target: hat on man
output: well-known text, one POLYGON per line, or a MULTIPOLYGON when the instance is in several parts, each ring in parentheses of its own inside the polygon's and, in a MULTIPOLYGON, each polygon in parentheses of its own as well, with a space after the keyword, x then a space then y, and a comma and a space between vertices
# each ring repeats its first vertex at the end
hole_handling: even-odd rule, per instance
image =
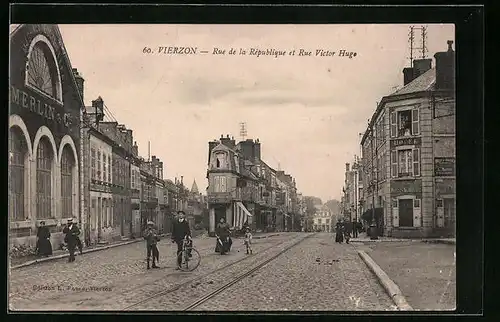
POLYGON ((72 223, 73 222, 73 218, 69 218, 67 221, 68 223, 72 223))
POLYGON ((178 213, 176 214, 181 215, 185 215, 185 212, 181 210, 180 210, 176 212, 178 213))
POLYGON ((40 220, 40 225, 44 225, 45 223, 46 222, 42 220, 41 222, 40 220))
POLYGON ((148 220, 147 225, 152 226, 154 225, 154 222, 150 221, 149 222, 148 220))

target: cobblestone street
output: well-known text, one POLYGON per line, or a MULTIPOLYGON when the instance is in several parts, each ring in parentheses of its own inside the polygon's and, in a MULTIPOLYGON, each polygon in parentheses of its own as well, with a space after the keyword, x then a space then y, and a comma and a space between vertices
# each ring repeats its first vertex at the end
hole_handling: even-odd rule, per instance
MULTIPOLYGON (((202 256, 202 262, 196 271, 188 273, 174 271, 176 245, 171 243, 169 239, 163 239, 158 245, 160 252, 160 269, 146 271, 146 251, 144 242, 141 242, 77 256, 75 263, 66 263, 67 259, 55 260, 10 271, 10 283, 9 288, 10 308, 14 310, 114 310, 121 309, 167 287, 224 266, 231 262, 236 261, 245 257, 242 239, 234 239, 233 248, 229 256, 220 256, 214 252, 215 240, 211 238, 195 238, 193 243, 202 256), (98 289, 88 290, 93 287, 98 289)), ((295 234, 290 234, 255 240, 254 256, 264 249, 289 239, 295 234)))
POLYGON ((247 278, 242 280, 210 300, 196 308, 196 310, 245 310, 254 311, 277 310, 323 310, 327 311, 336 310, 391 310, 395 309, 391 300, 365 265, 361 260, 352 246, 347 244, 335 244, 332 234, 320 233, 302 242, 262 268, 247 278))

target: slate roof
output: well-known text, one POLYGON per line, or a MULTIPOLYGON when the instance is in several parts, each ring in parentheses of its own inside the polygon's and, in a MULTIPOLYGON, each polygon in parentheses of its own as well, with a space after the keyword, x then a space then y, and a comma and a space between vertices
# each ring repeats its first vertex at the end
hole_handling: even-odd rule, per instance
POLYGON ((432 91, 434 88, 436 77, 436 71, 434 67, 429 70, 421 75, 405 86, 391 94, 388 96, 393 96, 397 95, 408 94, 425 91, 432 91))

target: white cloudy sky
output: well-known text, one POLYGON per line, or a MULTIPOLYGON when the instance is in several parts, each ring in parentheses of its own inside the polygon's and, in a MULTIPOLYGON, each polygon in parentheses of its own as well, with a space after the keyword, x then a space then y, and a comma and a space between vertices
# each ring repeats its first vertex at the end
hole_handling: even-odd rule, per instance
MULTIPOLYGON (((262 144, 262 157, 270 166, 287 171, 295 177, 299 190, 306 195, 318 196, 325 201, 332 198, 339 199, 344 177, 344 163, 352 161, 354 154, 359 154, 359 133, 363 131, 379 100, 402 84, 402 69, 408 65, 409 50, 408 39, 409 25, 59 25, 72 65, 82 73, 85 79, 85 101, 87 105, 100 95, 117 120, 132 129, 141 155, 147 157, 149 140, 152 154, 161 158, 165 165, 164 173, 167 178, 184 176, 184 181, 189 187, 195 178, 201 191, 207 187, 206 173, 208 141, 227 134, 239 139, 239 122, 247 122, 248 138, 259 138, 262 144), (156 49, 160 46, 192 46, 211 51, 213 47, 226 48, 252 48, 286 50, 303 48, 309 50, 322 49, 337 51, 344 49, 358 53, 354 59, 335 57, 289 57, 221 56, 205 55, 189 56, 149 55, 142 53, 145 46, 156 49)), ((446 40, 454 40, 454 25, 428 25, 428 49, 431 57, 437 51, 447 50, 446 40)))

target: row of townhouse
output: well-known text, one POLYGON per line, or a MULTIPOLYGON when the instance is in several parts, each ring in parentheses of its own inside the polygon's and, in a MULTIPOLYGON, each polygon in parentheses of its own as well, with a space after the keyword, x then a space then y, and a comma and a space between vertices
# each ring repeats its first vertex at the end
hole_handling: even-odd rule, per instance
POLYGON ((200 195, 187 192, 181 180, 163 180, 163 163, 155 157, 147 161, 138 156, 138 148, 133 139, 132 130, 116 122, 104 122, 104 101, 100 96, 89 106, 84 105, 84 80, 79 71, 71 66, 58 25, 24 25, 12 25, 10 33, 9 100, 9 161, 8 165, 9 238, 10 244, 35 244, 37 228, 43 220, 51 232, 52 246, 58 248, 63 239, 62 230, 68 219, 73 217, 82 227, 82 237, 87 244, 140 235, 147 220, 154 220, 162 231, 168 232, 174 211, 187 209, 188 199, 200 195))
POLYGON ((220 218, 224 218, 230 226, 240 229, 246 221, 256 231, 287 231, 300 230, 302 218, 301 213, 303 208, 301 195, 297 193, 295 178, 283 171, 277 171, 266 164, 261 158, 261 145, 259 140, 247 139, 238 143, 228 135, 225 137, 221 135, 221 139, 209 142, 207 177, 208 181, 207 193, 209 214, 209 233, 213 234, 220 218))
POLYGON ((395 237, 412 237, 455 236, 455 206, 456 202, 455 157, 455 57, 452 41, 448 41, 448 50, 434 54, 436 67, 432 67, 432 59, 417 59, 412 62, 412 66, 403 70, 405 86, 390 95, 383 97, 372 117, 361 141, 362 159, 351 169, 346 168, 346 176, 350 177, 346 182, 344 197, 344 214, 362 219, 368 224, 376 224, 383 235, 395 237))

